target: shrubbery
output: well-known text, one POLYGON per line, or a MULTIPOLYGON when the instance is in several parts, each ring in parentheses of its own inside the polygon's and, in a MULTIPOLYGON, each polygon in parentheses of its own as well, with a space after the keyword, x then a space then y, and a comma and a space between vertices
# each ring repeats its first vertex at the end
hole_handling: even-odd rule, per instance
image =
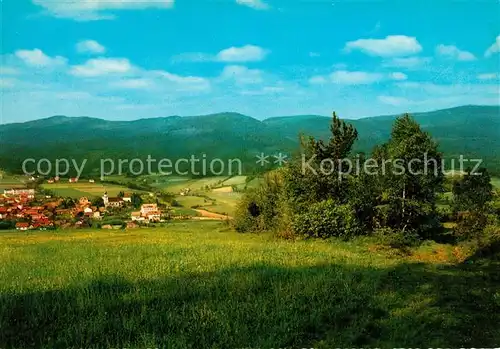
POLYGON ((307 211, 295 215, 292 223, 293 231, 300 236, 309 237, 327 238, 332 237, 338 237, 347 238, 361 234, 362 230, 354 209, 348 204, 340 205, 333 200, 327 200, 312 204, 307 211))
POLYGON ((417 244, 424 240, 450 238, 445 232, 442 222, 456 222, 453 234, 460 240, 475 241, 479 248, 496 244, 497 231, 488 227, 497 225, 500 212, 500 193, 493 195, 489 175, 484 169, 480 170, 482 176, 466 175, 458 179, 444 178, 440 153, 436 143, 408 114, 396 119, 388 142, 375 148, 371 157, 379 165, 390 159, 386 170, 368 174, 363 172, 348 172, 339 165, 346 159, 363 164, 364 154, 357 154, 355 160, 351 150, 358 134, 353 126, 342 121, 334 114, 331 127, 331 138, 327 141, 301 137, 302 152, 283 168, 267 174, 261 187, 246 193, 238 207, 233 224, 239 232, 271 231, 284 238, 302 238, 306 237, 325 238, 336 237, 347 238, 374 233, 383 244, 398 248, 417 244), (321 172, 324 159, 333 167, 329 175, 321 172), (302 156, 309 160, 307 168, 304 172, 302 156), (405 171, 401 172, 395 165, 395 158, 405 171), (449 190, 453 190, 453 198, 446 194, 449 190), (496 197, 498 202, 491 201, 496 197))

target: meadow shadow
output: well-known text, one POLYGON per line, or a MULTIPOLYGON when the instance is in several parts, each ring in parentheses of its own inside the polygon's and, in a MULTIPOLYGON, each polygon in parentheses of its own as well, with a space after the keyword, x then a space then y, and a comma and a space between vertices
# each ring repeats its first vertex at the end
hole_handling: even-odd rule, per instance
POLYGON ((185 274, 163 279, 130 281, 117 276, 107 276, 89 283, 65 289, 21 294, 2 294, 0 301, 0 348, 137 347, 166 347, 170 348, 315 347, 369 346, 373 347, 444 346, 469 347, 473 346, 494 347, 500 344, 499 324, 500 304, 495 292, 500 285, 497 264, 489 265, 471 264, 449 267, 434 267, 422 264, 409 263, 390 268, 378 268, 341 265, 320 265, 303 268, 288 268, 259 264, 246 268, 228 268, 213 272, 185 274))

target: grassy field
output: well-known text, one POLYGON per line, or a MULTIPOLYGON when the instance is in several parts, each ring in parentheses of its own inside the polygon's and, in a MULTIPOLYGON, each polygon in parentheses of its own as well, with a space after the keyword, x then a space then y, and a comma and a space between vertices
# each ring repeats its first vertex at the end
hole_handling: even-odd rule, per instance
POLYGON ((491 178, 491 182, 493 186, 494 187, 500 189, 500 178, 498 177, 493 177, 491 178))
POLYGON ((211 212, 223 214, 234 215, 236 208, 237 204, 241 198, 242 194, 238 193, 228 193, 206 192, 206 197, 198 196, 182 196, 178 195, 175 200, 185 208, 191 208, 194 206, 198 206, 198 208, 207 210, 211 212))
POLYGON ((79 198, 83 196, 94 197, 101 197, 106 191, 110 197, 117 196, 120 191, 127 192, 137 192, 137 190, 133 190, 123 186, 114 185, 105 183, 93 183, 83 182, 73 183, 61 182, 59 183, 47 184, 43 184, 43 188, 53 191, 57 196, 79 198))
POLYGON ((0 233, 0 348, 129 347, 208 348, 278 347, 313 348, 357 347, 498 347, 500 340, 499 324, 500 302, 498 264, 459 264, 460 253, 445 245, 426 245, 404 256, 379 248, 368 240, 349 242, 306 241, 298 242, 277 241, 268 235, 237 234, 221 223, 209 222, 172 223, 168 228, 125 231, 74 231, 23 233, 0 233))
POLYGON ((0 190, 3 192, 4 189, 23 188, 25 187, 25 177, 19 176, 15 176, 7 175, 3 173, 0 173, 0 190))

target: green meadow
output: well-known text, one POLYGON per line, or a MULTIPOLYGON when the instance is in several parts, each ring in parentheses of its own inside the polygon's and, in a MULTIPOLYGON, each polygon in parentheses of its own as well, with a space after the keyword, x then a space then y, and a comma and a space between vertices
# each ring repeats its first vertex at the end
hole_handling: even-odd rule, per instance
POLYGON ((500 177, 492 177, 491 180, 491 184, 492 184, 494 188, 500 189, 500 177))
POLYGON ((500 276, 497 262, 465 261, 464 251, 457 247, 430 243, 404 253, 379 246, 373 239, 361 238, 349 242, 321 240, 295 241, 278 240, 267 234, 238 234, 221 222, 170 223, 166 228, 109 231, 85 230, 46 232, 6 232, 0 234, 0 348, 83 348, 96 347, 117 348, 144 347, 187 348, 254 348, 417 347, 495 347, 500 343, 500 276))
POLYGON ((94 183, 82 182, 74 183, 62 182, 49 184, 49 183, 43 184, 43 188, 51 191, 55 193, 55 195, 62 197, 66 197, 79 198, 83 196, 94 197, 100 197, 106 192, 111 196, 117 196, 121 192, 125 192, 138 191, 130 189, 125 186, 122 186, 104 183, 94 183))
POLYGON ((10 175, 3 173, 0 169, 0 189, 3 193, 4 188, 5 189, 20 188, 24 188, 26 184, 25 183, 26 179, 21 176, 16 176, 10 175))

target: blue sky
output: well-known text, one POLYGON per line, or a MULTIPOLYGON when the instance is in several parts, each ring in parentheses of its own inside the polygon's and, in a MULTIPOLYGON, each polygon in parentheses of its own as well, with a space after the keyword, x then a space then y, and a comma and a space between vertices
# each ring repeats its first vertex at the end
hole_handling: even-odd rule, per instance
POLYGON ((18 122, 56 115, 91 116, 115 120, 124 120, 173 115, 195 115, 226 111, 236 111, 261 119, 272 116, 303 114, 329 115, 334 109, 341 117, 349 118, 437 109, 466 104, 499 104, 500 38, 500 4, 497 0, 467 1, 418 1, 340 0, 336 1, 256 0, 112 0, 8 0, 3 2, 0 83, 2 96, 1 123, 18 122))

